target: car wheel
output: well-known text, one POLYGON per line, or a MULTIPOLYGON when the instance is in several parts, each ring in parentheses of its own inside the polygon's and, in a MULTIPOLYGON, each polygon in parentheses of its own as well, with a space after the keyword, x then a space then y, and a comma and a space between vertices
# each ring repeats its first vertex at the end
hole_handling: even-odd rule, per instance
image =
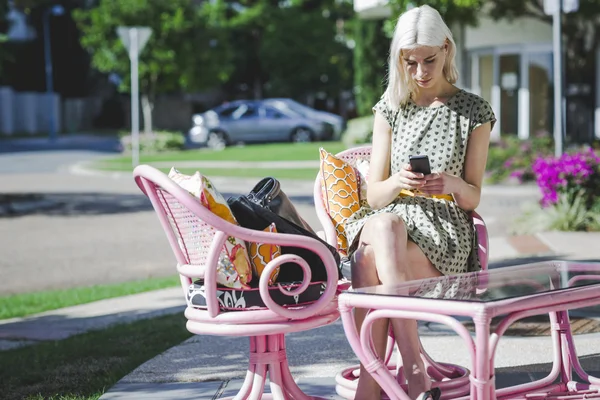
POLYGON ((227 145, 227 139, 226 135, 222 132, 210 132, 207 141, 207 147, 213 150, 223 150, 227 145))
POLYGON ((311 142, 313 138, 313 134, 311 130, 307 128, 301 127, 299 127, 294 130, 291 135, 291 141, 297 143, 304 143, 311 142))

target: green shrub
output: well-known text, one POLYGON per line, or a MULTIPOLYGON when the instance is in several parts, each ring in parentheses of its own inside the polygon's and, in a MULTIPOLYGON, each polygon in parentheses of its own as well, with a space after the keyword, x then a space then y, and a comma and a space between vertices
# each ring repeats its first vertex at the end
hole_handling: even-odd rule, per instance
POLYGON ((568 231, 600 231, 600 155, 591 148, 577 152, 564 153, 560 157, 550 156, 536 158, 531 169, 536 177, 536 182, 542 194, 542 198, 537 205, 526 211, 522 217, 517 222, 516 229, 518 233, 526 233, 551 230, 568 231))
POLYGON ((521 182, 526 182, 533 181, 535 178, 531 168, 533 162, 536 158, 553 154, 554 148, 553 140, 549 134, 544 133, 527 140, 522 140, 515 136, 505 136, 500 141, 491 143, 489 150, 487 163, 486 167, 488 183, 497 183, 505 181, 512 177, 517 179, 521 182))
MULTIPOLYGON (((146 153, 155 153, 178 150, 184 149, 185 139, 184 135, 179 132, 165 131, 156 131, 149 134, 140 132, 139 138, 140 150, 146 153)), ((130 153, 132 148, 132 140, 130 132, 120 132, 120 140, 124 152, 130 153)))
POLYGON ((586 194, 581 191, 570 191, 572 192, 560 194, 557 202, 550 207, 542 208, 539 204, 531 205, 525 209, 524 213, 516 220, 512 229, 514 234, 530 234, 538 232, 550 231, 554 230, 559 231, 600 231, 600 200, 597 200, 591 209, 586 206, 586 194))
POLYGON ((371 143, 372 137, 372 132, 374 120, 374 115, 369 116, 356 118, 347 121, 347 127, 342 136, 343 143, 347 146, 352 146, 356 144, 363 143, 371 143))
POLYGON ((363 116, 368 116, 372 114, 371 109, 379 100, 384 91, 384 80, 387 68, 387 60, 390 41, 386 36, 383 30, 385 20, 372 20, 355 18, 352 22, 354 29, 354 35, 355 47, 353 52, 354 78, 354 91, 358 115, 363 116))

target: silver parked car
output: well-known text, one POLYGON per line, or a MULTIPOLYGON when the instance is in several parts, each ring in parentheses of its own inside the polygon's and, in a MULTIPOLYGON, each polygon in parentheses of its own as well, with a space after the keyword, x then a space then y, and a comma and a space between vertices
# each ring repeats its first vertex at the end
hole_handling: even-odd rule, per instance
POLYGON ((339 139, 346 126, 344 118, 336 114, 324 111, 316 110, 289 98, 269 98, 262 101, 266 104, 271 105, 279 109, 289 109, 303 115, 308 118, 320 120, 328 123, 332 125, 334 129, 334 139, 339 139))
POLYGON ((194 115, 192 119, 193 125, 187 135, 187 146, 205 146, 215 149, 221 149, 230 144, 241 142, 247 143, 258 142, 303 142, 329 140, 334 136, 334 129, 331 124, 319 119, 307 117, 289 108, 281 108, 270 105, 263 101, 255 101, 239 100, 224 104, 201 114, 194 115))

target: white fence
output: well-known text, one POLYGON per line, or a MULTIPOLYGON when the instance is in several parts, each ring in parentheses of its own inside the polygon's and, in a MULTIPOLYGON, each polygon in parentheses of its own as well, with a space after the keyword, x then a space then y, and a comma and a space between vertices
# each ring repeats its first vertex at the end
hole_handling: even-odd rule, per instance
MULTIPOLYGON (((0 135, 27 134, 37 134, 49 132, 50 120, 50 95, 46 93, 32 92, 16 92, 10 87, 0 87, 0 135)), ((69 99, 62 100, 58 94, 54 93, 53 110, 56 132, 77 132, 91 128, 95 117, 101 112, 102 99, 97 97, 69 99)))

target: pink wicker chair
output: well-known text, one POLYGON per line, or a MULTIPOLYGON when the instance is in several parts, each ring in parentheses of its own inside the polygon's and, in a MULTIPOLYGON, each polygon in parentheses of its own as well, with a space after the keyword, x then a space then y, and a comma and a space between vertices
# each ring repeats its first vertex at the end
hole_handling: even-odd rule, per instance
POLYGON ((206 310, 188 304, 185 315, 188 320, 186 327, 191 333, 225 336, 246 336, 250 338, 249 364, 245 381, 235 399, 318 399, 304 394, 293 380, 287 361, 285 341, 285 333, 308 330, 334 322, 340 316, 337 308, 338 278, 337 265, 332 255, 323 244, 309 237, 251 230, 234 225, 213 214, 196 199, 161 172, 149 166, 144 165, 136 167, 133 173, 137 184, 151 202, 168 239, 175 256, 184 296, 186 296, 193 279, 203 279, 206 293, 206 310), (288 291, 279 287, 283 295, 293 296, 303 292, 310 283, 310 268, 302 258, 294 255, 281 255, 267 265, 259 281, 259 292, 266 306, 264 309, 222 312, 217 299, 216 268, 219 255, 228 236, 233 236, 247 242, 268 243, 284 246, 296 246, 311 250, 322 259, 328 274, 326 289, 315 303, 303 306, 285 307, 276 304, 269 295, 268 279, 274 269, 281 264, 293 261, 305 271, 304 280, 298 288, 288 291), (269 375, 271 394, 264 394, 267 372, 269 375))
MULTIPOLYGON (((421 348, 422 356, 430 376, 439 381, 443 381, 439 386, 444 389, 444 397, 449 394, 458 395, 466 394, 469 389, 468 370, 462 367, 454 365, 437 363, 421 348)), ((337 233, 325 206, 321 186, 321 178, 319 174, 315 180, 314 191, 314 200, 317 216, 324 230, 318 233, 323 240, 338 249, 337 233)), ((353 399, 358 381, 358 366, 352 366, 341 371, 336 377, 336 389, 339 395, 348 399, 353 399)), ((489 242, 486 225, 481 216, 475 212, 471 212, 478 238, 478 253, 482 269, 488 269, 488 256, 489 242)), ((371 145, 348 149, 337 154, 336 157, 351 164, 358 158, 369 159, 371 155, 371 145)), ((390 370, 396 370, 398 382, 403 382, 404 378, 400 360, 396 363, 392 362, 391 358, 395 342, 394 341, 393 333, 390 328, 385 363, 390 370)), ((480 282, 479 290, 485 290, 486 282, 480 282)))

